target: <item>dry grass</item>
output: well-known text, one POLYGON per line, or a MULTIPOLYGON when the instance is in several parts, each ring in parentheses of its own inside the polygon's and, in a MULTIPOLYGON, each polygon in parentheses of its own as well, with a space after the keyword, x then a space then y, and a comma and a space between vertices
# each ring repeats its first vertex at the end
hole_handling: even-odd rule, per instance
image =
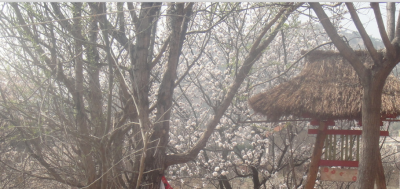
MULTIPOLYGON (((361 115, 361 110, 362 88, 357 75, 353 68, 339 53, 331 51, 315 51, 307 56, 307 64, 300 74, 289 81, 281 84, 263 93, 258 94, 249 99, 249 103, 255 112, 265 115, 268 119, 273 121, 285 116, 303 117, 305 115, 313 118, 324 119, 359 119, 361 115)), ((400 114, 400 98, 396 98, 400 95, 400 81, 391 75, 387 79, 383 90, 381 114, 400 114)), ((367 52, 357 50, 357 54, 366 65, 373 63, 367 52)))

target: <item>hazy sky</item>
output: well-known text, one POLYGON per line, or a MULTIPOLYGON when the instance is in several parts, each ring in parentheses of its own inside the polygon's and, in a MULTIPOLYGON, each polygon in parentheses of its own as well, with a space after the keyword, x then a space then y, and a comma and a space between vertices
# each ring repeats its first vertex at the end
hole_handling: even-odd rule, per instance
MULTIPOLYGON (((374 12, 372 8, 370 8, 370 3, 360 2, 355 2, 355 6, 358 7, 364 7, 364 9, 360 9, 359 12, 359 16, 368 34, 371 35, 376 38, 380 38, 379 30, 376 22, 374 12)), ((380 3, 380 5, 382 16, 385 25, 386 27, 386 3, 380 3)), ((357 30, 353 22, 352 21, 343 26, 348 27, 348 29, 356 31, 357 30)), ((397 14, 400 12, 398 11, 399 7, 397 3, 396 8, 397 8, 396 13, 396 20, 397 18, 397 14)), ((350 15, 348 13, 347 18, 351 19, 350 18, 350 15)))
MULTIPOLYGON (((368 34, 380 39, 380 36, 375 17, 374 13, 371 7, 369 2, 354 2, 355 7, 358 8, 362 8, 358 10, 359 16, 368 34)), ((353 22, 352 22, 350 14, 346 14, 345 18, 348 18, 342 22, 343 27, 349 29, 347 30, 357 31, 357 30, 353 22)), ((380 5, 382 16, 385 25, 386 27, 386 3, 380 3, 380 5)), ((397 16, 399 12, 400 5, 396 3, 396 22, 397 20, 397 16)), ((327 10, 326 12, 329 17, 329 13, 327 10)), ((315 15, 315 13, 312 14, 315 15)))

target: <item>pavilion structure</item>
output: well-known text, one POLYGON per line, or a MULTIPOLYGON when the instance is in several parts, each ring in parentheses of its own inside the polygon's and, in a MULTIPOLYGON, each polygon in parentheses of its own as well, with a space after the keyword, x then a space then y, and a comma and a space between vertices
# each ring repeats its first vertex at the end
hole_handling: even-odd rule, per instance
MULTIPOLYGON (((277 121, 288 118, 304 120, 305 117, 310 121, 310 125, 318 126, 318 129, 309 129, 309 134, 317 134, 305 188, 308 189, 313 189, 315 184, 320 165, 322 167, 321 172, 329 172, 333 177, 336 172, 338 181, 355 181, 357 172, 354 168, 347 172, 328 168, 333 166, 338 167, 358 167, 358 160, 360 137, 362 132, 361 109, 363 90, 356 73, 352 66, 338 52, 317 50, 307 54, 305 67, 299 74, 288 81, 280 84, 272 88, 265 92, 257 94, 249 99, 249 103, 251 107, 255 112, 266 116, 268 121, 277 121), (335 124, 347 122, 347 125, 357 125, 356 130, 344 129, 333 129, 335 124), (339 179, 346 174, 356 174, 349 180, 343 179, 339 179)), ((381 112, 381 121, 394 121, 393 119, 400 115, 400 81, 392 75, 389 75, 383 88, 381 112)), ((356 51, 356 53, 362 61, 366 64, 372 63, 372 60, 366 51, 356 51)), ((382 163, 379 155, 379 166, 378 180, 384 178, 382 163)), ((388 136, 388 131, 381 131, 381 136, 388 136)), ((376 183, 381 186, 386 183, 376 183)))

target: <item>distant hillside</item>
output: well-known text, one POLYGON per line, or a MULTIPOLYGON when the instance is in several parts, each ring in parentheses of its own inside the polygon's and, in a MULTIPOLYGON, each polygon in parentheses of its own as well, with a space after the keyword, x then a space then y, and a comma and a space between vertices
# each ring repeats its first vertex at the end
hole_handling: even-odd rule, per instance
MULTIPOLYGON (((355 50, 365 49, 362 39, 358 31, 351 31, 349 30, 341 33, 340 34, 346 38, 350 46, 355 50)), ((371 40, 375 48, 379 50, 384 48, 384 44, 382 43, 381 39, 375 38, 370 36, 371 38, 371 40)))

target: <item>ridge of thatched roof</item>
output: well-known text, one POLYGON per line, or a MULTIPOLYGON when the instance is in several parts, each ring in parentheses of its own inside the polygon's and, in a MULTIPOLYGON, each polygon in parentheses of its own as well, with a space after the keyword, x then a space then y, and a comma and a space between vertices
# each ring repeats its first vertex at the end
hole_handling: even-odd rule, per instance
MULTIPOLYGON (((286 116, 302 117, 306 116, 321 119, 357 119, 361 118, 361 110, 362 88, 357 75, 354 69, 338 52, 330 51, 315 51, 306 55, 307 64, 300 74, 296 76, 292 79, 262 93, 257 94, 249 99, 249 103, 252 109, 256 112, 267 116, 267 120, 276 120, 286 116)), ((400 81, 391 74, 387 79, 383 90, 381 114, 400 114, 400 81)), ((363 51, 357 51, 357 55, 366 63, 373 63, 367 52, 363 51)))

